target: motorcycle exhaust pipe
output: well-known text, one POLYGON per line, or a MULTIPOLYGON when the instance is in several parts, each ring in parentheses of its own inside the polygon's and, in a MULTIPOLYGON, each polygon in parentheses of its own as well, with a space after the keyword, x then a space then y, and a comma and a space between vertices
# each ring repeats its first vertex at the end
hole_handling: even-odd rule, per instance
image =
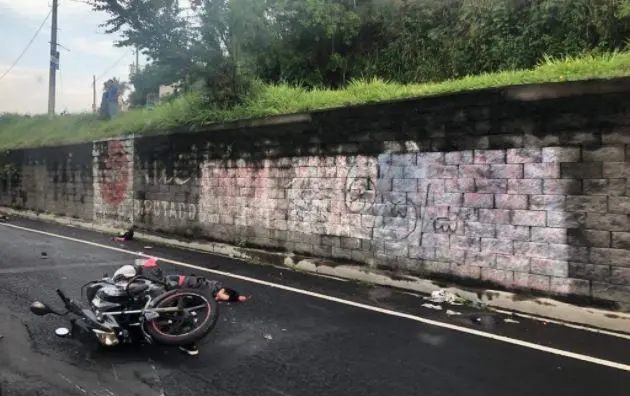
POLYGON ((101 344, 107 346, 114 346, 119 344, 120 342, 118 338, 114 332, 106 332, 101 330, 95 329, 91 330, 93 331, 101 344))

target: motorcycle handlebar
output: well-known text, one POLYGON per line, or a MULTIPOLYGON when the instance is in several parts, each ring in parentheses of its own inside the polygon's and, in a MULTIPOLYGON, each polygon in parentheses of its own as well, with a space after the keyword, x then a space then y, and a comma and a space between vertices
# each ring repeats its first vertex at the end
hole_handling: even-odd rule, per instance
POLYGON ((57 294, 63 302, 66 308, 67 309, 72 312, 76 314, 81 314, 82 312, 81 308, 64 294, 60 289, 57 289, 56 292, 57 294))
POLYGON ((66 304, 70 301, 69 300, 65 295, 60 289, 57 289, 56 292, 62 301, 66 304))

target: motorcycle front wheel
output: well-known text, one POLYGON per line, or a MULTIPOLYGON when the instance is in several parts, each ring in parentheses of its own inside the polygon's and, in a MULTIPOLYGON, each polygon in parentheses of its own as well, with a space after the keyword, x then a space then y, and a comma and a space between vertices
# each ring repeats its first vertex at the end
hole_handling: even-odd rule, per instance
POLYGON ((196 289, 176 289, 165 293, 154 300, 151 308, 165 308, 180 307, 183 311, 162 313, 155 319, 145 321, 144 326, 146 333, 150 335, 156 343, 167 345, 185 345, 197 342, 206 336, 215 326, 218 320, 218 305, 211 293, 196 289))

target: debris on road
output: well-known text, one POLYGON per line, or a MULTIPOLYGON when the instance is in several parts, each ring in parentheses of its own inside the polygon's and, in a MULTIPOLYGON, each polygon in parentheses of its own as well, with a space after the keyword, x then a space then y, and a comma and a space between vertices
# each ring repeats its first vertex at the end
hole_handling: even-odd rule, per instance
POLYGON ((46 252, 41 252, 40 257, 42 259, 46 259, 48 257, 46 252))
POLYGON ((134 237, 135 225, 131 225, 127 230, 123 231, 120 232, 116 238, 115 236, 115 240, 119 242, 129 241, 133 240, 134 237))
POLYGON ((422 304, 422 307, 429 308, 429 309, 442 310, 442 306, 434 304, 424 303, 426 304, 422 304))
POLYGON ((0 223, 2 223, 7 222, 9 218, 7 217, 9 216, 3 213, 0 213, 0 223))
POLYGON ((462 315, 462 313, 451 310, 447 310, 446 313, 447 315, 452 316, 462 315))
POLYGON ((505 317, 504 322, 509 323, 513 323, 517 324, 521 322, 518 321, 513 319, 507 318, 506 319, 505 317))
POLYGON ((264 338, 268 340, 272 340, 273 338, 271 334, 264 334, 264 338))
POLYGON ((439 290, 433 291, 429 297, 425 297, 425 300, 435 303, 442 304, 446 303, 447 304, 459 306, 468 304, 468 305, 476 303, 473 301, 468 300, 460 296, 445 289, 441 289, 439 290))
POLYGON ((427 297, 428 300, 435 303, 451 303, 456 302, 459 298, 455 294, 451 293, 444 289, 443 289, 432 292, 430 297, 427 297))

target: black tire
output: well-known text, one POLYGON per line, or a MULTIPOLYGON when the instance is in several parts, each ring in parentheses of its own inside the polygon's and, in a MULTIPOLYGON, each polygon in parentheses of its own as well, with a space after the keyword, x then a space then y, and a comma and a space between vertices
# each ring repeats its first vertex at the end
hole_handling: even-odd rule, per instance
POLYGON ((155 320, 147 321, 143 323, 144 330, 151 336, 156 343, 166 345, 186 345, 197 342, 206 336, 216 325, 218 321, 219 311, 218 305, 211 293, 208 291, 197 289, 176 289, 167 292, 156 298, 151 304, 151 308, 159 308, 163 303, 167 302, 177 295, 184 294, 188 295, 192 294, 196 295, 204 300, 204 304, 208 305, 210 310, 209 314, 205 317, 203 322, 193 330, 187 333, 180 335, 172 335, 161 332, 157 327, 155 320))

